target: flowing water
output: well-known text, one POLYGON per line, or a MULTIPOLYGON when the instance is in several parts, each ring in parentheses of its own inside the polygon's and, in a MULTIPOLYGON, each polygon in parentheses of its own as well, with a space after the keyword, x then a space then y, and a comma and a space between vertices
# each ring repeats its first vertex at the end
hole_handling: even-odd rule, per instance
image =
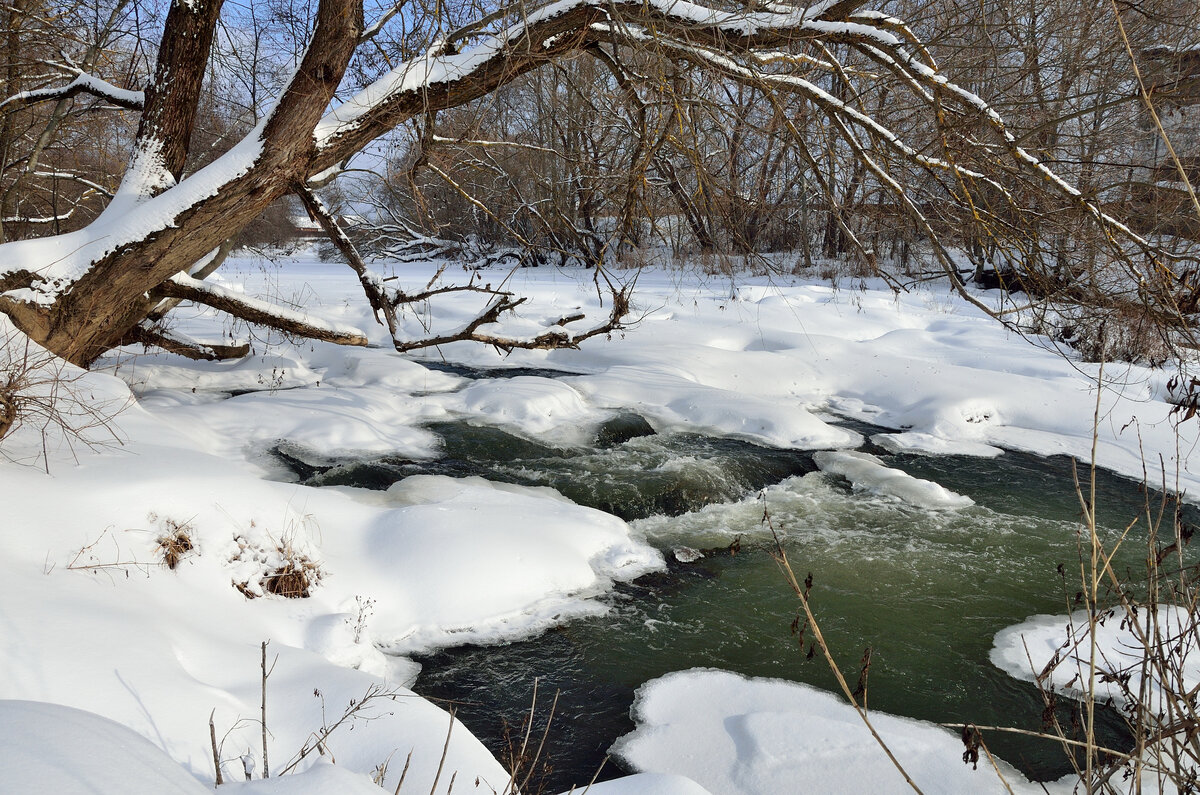
MULTIPOLYGON (((952 511, 928 511, 852 490, 848 483, 815 471, 810 454, 688 434, 659 436, 638 416, 625 414, 604 425, 592 446, 561 450, 490 427, 448 422, 429 427, 443 438, 442 458, 422 462, 398 458, 306 465, 283 449, 275 452, 311 485, 341 484, 383 488, 410 474, 480 475, 494 480, 555 487, 575 501, 621 515, 670 559, 669 570, 618 587, 608 598, 609 615, 576 621, 529 640, 501 646, 452 648, 423 657, 418 692, 460 702, 459 717, 504 761, 511 741, 505 728, 519 726, 539 681, 539 720, 544 720, 555 690, 560 697, 543 756, 554 767, 544 780, 550 793, 592 778, 613 739, 633 728, 628 713, 637 686, 670 671, 704 666, 837 688, 820 653, 809 660, 792 632, 798 606, 773 559, 771 533, 762 522, 765 508, 799 577, 813 574, 812 602, 826 638, 851 682, 856 680, 863 649, 872 648, 868 696, 871 708, 932 721, 1040 727, 1042 705, 1034 686, 1011 679, 987 659, 995 633, 1036 613, 1064 614, 1078 588, 1079 507, 1068 460, 1007 453, 994 459, 880 454, 887 464, 975 499, 975 507, 952 511), (673 549, 705 549, 705 557, 687 565, 674 559, 673 549)), ((1058 747, 1039 741, 993 735, 991 749, 1035 779, 1057 778, 1070 770, 1058 747)), ((1098 516, 1110 541, 1145 505, 1136 483, 1101 471, 1098 475, 1098 516)), ((1133 542, 1119 564, 1136 570, 1143 554, 1133 542)), ((1112 742, 1119 742, 1119 720, 1110 714, 1103 729, 1112 742)), ((601 779, 621 772, 610 760, 601 779)))

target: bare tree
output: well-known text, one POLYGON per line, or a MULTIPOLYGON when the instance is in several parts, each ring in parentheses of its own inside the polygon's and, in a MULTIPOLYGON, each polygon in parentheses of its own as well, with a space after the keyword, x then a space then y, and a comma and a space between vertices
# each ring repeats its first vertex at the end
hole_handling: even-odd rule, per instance
MULTIPOLYGON (((565 319, 534 335, 510 339, 495 333, 493 324, 524 299, 474 282, 412 295, 394 291, 369 269, 314 193, 371 142, 408 122, 419 122, 432 142, 436 114, 484 99, 542 67, 576 55, 597 58, 637 108, 669 99, 656 114, 678 128, 698 124, 687 77, 699 71, 747 91, 829 197, 839 177, 843 205, 869 193, 883 198, 925 235, 944 269, 957 270, 939 232, 939 210, 954 206, 983 234, 1019 253, 1027 248, 1032 219, 1051 211, 1069 214, 1102 242, 1109 289, 1168 322, 1184 321, 1179 308, 1196 288, 1180 280, 1179 263, 1105 210, 1096 194, 1082 191, 1047 165, 978 94, 949 79, 913 29, 895 17, 861 9, 866 0, 822 0, 805 9, 783 3, 710 5, 680 0, 641 2, 562 0, 542 6, 435 8, 420 28, 397 5, 367 26, 360 0, 320 0, 302 58, 249 132, 205 166, 190 152, 221 11, 221 0, 175 1, 167 14, 152 76, 143 95, 132 95, 82 71, 72 80, 10 102, 58 101, 81 92, 141 108, 130 160, 114 196, 97 220, 75 232, 0 245, 0 308, 31 338, 69 361, 86 365, 114 346, 131 341, 158 342, 180 349, 181 340, 163 340, 148 320, 180 298, 217 307, 241 318, 344 344, 365 344, 365 335, 244 298, 203 281, 220 246, 284 195, 299 194, 345 252, 380 322, 389 325, 399 351, 465 338, 508 347, 565 347, 618 328, 628 309, 628 288, 611 281, 611 314, 583 332, 571 332, 565 319), (478 292, 488 299, 478 317, 455 332, 422 339, 396 338, 396 307, 450 290, 478 292), (389 23, 404 28, 408 37, 381 48, 384 73, 338 103, 338 88, 369 68, 372 58, 355 54, 376 47, 389 23), (796 104, 807 106, 826 132, 828 144, 818 151, 796 125, 796 104), (889 125, 887 108, 906 108, 902 124, 889 125), (648 91, 654 75, 677 76, 648 91)), ((576 131, 578 185, 570 224, 585 229, 598 188, 594 166, 606 157, 595 140, 576 131)), ((643 133, 634 148, 639 170, 661 176, 682 204, 698 200, 664 152, 665 136, 643 133)), ((841 243, 872 265, 878 256, 838 211, 833 218, 841 243)), ((691 178, 703 182, 707 173, 693 168, 691 178)), ((736 183, 727 195, 745 193, 736 183)))

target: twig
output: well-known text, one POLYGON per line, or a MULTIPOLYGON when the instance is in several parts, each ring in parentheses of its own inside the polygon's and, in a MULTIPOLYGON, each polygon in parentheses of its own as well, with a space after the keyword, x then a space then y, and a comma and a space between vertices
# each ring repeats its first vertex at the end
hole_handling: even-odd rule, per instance
POLYGON ((773 555, 789 585, 800 600, 807 619, 819 647, 842 691, 868 729, 874 739, 914 792, 923 793, 909 775, 870 721, 866 711, 858 702, 836 663, 812 612, 808 599, 788 561, 782 542, 773 524, 767 511, 764 506, 763 520, 771 531, 776 547, 773 555))
POLYGON ((528 764, 528 768, 525 776, 521 782, 520 789, 524 790, 535 770, 537 762, 541 756, 551 725, 561 691, 556 690, 549 714, 536 752, 528 764))

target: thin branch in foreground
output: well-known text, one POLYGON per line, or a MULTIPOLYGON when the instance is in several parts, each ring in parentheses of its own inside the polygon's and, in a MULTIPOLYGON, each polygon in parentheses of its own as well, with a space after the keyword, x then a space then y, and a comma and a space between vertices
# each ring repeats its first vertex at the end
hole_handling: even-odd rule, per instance
POLYGON ((812 611, 806 589, 801 586, 789 562, 781 539, 766 508, 764 495, 764 511, 762 520, 771 532, 775 547, 772 554, 787 582, 800 601, 809 627, 812 629, 815 640, 846 698, 853 707, 877 743, 914 792, 922 793, 921 789, 913 780, 887 744, 874 727, 864 707, 858 702, 831 653, 812 611))

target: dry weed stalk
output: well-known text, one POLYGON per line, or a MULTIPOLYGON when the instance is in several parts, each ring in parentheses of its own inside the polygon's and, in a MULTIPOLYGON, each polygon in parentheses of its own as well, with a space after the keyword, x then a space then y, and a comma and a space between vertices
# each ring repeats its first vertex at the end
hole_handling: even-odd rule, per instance
MULTIPOLYGON (((556 689, 537 748, 531 754, 529 750, 538 697, 539 679, 535 677, 529 711, 523 721, 523 734, 519 748, 514 748, 510 738, 508 753, 508 766, 510 770, 510 779, 503 793, 541 793, 545 787, 544 777, 550 773, 552 769, 548 763, 542 762, 540 768, 541 780, 535 790, 531 785, 534 774, 539 772, 539 765, 556 711, 560 693, 556 689)), ((505 737, 509 737, 508 727, 505 726, 505 737)))
MULTIPOLYGON (((1143 463, 1143 508, 1113 540, 1106 542, 1097 520, 1097 451, 1101 401, 1098 387, 1090 464, 1085 482, 1075 473, 1076 493, 1080 503, 1078 590, 1072 585, 1063 593, 1068 612, 1067 638, 1040 670, 1030 655, 1030 670, 1044 706, 1042 731, 990 726, 971 727, 976 734, 986 730, 1043 738, 1060 744, 1079 779, 1079 790, 1089 793, 1141 792, 1146 789, 1200 792, 1200 682, 1195 675, 1200 652, 1200 566, 1184 554, 1197 528, 1185 520, 1180 489, 1169 489, 1165 465, 1160 465, 1162 490, 1156 498, 1149 487, 1150 479, 1143 463), (1122 577, 1114 558, 1136 530, 1145 525, 1145 578, 1122 577), (1101 743, 1096 733, 1099 710, 1116 705, 1131 744, 1118 750, 1101 743), (1100 643, 1100 631, 1113 622, 1130 637, 1111 649, 1100 643), (1069 725, 1060 718, 1059 696, 1077 701, 1069 725)), ((1065 569, 1060 564, 1059 572, 1068 583, 1065 569)), ((1097 383, 1104 383, 1101 365, 1097 383)), ((963 724, 942 724, 965 730, 963 724)))

